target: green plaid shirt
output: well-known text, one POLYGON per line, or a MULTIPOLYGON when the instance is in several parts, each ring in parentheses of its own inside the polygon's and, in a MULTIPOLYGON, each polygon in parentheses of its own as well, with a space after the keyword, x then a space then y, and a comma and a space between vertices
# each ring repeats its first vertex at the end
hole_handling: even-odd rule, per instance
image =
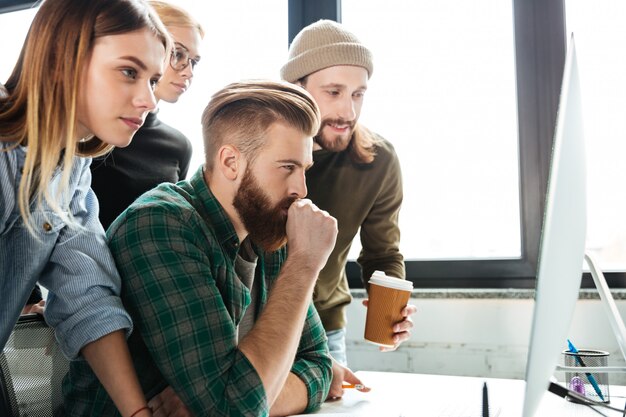
MULTIPOLYGON (((108 232, 109 244, 122 278, 122 299, 135 324, 135 330, 129 340, 132 357, 146 396, 150 398, 169 384, 196 416, 260 416, 269 414, 268 403, 262 383, 254 367, 238 349, 236 330, 251 299, 249 290, 237 277, 234 266, 240 243, 233 227, 224 210, 208 188, 199 169, 190 180, 175 184, 163 184, 142 196, 114 222, 108 232)), ((305 383, 308 394, 308 412, 318 408, 327 396, 331 379, 331 367, 325 333, 316 310, 310 305, 292 371, 305 383)), ((109 397, 84 361, 74 361, 63 385, 68 415, 118 415, 109 397)), ((255 251, 259 257, 255 274, 255 284, 260 286, 258 311, 262 310, 267 301, 269 289, 277 276, 286 257, 285 249, 265 254, 255 247, 255 251)))

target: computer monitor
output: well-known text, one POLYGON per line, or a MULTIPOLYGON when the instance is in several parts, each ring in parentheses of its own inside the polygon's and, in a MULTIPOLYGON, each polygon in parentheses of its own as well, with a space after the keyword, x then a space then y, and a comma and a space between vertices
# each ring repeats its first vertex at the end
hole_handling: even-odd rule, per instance
POLYGON ((559 359, 560 352, 566 348, 567 334, 580 287, 586 235, 586 190, 585 153, 579 80, 574 40, 572 35, 568 48, 564 70, 555 132, 539 254, 535 304, 526 371, 526 381, 523 417, 534 416, 559 359))

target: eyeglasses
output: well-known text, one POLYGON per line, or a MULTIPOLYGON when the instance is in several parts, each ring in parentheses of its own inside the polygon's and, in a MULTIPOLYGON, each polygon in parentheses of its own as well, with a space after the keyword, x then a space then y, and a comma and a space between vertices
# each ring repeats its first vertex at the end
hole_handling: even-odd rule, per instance
POLYGON ((191 65, 192 71, 198 63, 200 59, 195 59, 190 57, 189 50, 181 44, 176 43, 176 47, 172 52, 170 59, 170 65, 173 69, 177 71, 181 71, 188 67, 190 63, 191 65))

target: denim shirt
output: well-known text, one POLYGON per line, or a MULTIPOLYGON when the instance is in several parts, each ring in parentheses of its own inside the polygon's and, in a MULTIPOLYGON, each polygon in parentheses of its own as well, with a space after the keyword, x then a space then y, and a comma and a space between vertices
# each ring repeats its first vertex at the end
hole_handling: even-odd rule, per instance
MULTIPOLYGON (((48 324, 55 328, 57 339, 65 355, 73 360, 83 346, 113 331, 124 329, 129 333, 132 328, 132 323, 119 298, 121 285, 120 278, 106 243, 103 229, 98 219, 98 202, 91 188, 90 159, 75 157, 69 180, 69 187, 59 201, 62 208, 73 217, 75 226, 70 226, 44 202, 39 209, 31 200, 30 217, 36 235, 30 233, 20 215, 17 199, 22 168, 26 158, 26 147, 11 148, 14 144, 0 142, 0 348, 4 347, 18 317, 36 282, 44 286, 49 292, 44 316, 48 324)), ((63 173, 57 169, 51 181, 49 190, 54 197, 63 173)))

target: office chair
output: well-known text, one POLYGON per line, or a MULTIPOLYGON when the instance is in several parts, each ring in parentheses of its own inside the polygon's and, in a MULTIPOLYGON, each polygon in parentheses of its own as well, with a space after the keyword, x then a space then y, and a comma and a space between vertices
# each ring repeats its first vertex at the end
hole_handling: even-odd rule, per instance
POLYGON ((68 371, 69 363, 60 350, 56 342, 53 329, 47 326, 41 315, 35 314, 21 315, 0 357, 0 415, 11 417, 58 417, 63 415, 63 400, 61 390, 62 379, 68 371))

